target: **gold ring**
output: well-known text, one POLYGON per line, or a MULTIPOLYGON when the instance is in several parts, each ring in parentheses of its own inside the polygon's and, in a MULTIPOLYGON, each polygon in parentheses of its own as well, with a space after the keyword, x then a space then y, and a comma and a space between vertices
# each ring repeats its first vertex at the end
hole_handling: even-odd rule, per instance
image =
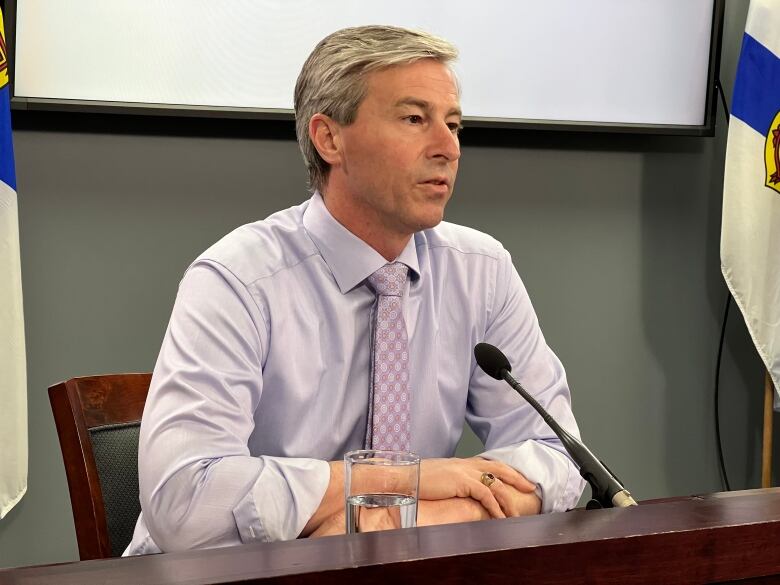
POLYGON ((496 478, 493 474, 488 472, 484 472, 481 476, 480 480, 482 484, 489 488, 496 480, 496 478))

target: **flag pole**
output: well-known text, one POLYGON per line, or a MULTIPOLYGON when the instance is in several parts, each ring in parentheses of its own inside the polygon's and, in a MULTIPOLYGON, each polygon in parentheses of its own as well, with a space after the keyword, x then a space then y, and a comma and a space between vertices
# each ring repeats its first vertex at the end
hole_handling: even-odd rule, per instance
POLYGON ((762 457, 762 479, 761 484, 762 488, 767 488, 771 487, 772 464, 772 450, 773 444, 772 437, 774 390, 772 380, 767 369, 765 375, 764 402, 763 438, 762 457))

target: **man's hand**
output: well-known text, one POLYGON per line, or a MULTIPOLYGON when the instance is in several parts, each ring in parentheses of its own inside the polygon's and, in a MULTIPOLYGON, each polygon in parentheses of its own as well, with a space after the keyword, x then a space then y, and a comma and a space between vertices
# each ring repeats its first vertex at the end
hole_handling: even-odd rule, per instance
POLYGON ((496 478, 490 489, 500 506, 506 517, 513 517, 539 514, 541 509, 541 501, 534 491, 521 491, 507 484, 496 478))
MULTIPOLYGON (((418 505, 418 526, 434 525, 483 520, 491 519, 490 513, 475 499, 454 497, 449 499, 433 501, 421 500, 418 505)), ((522 492, 496 478, 490 488, 499 503, 504 514, 508 517, 539 514, 541 506, 541 501, 534 492, 522 492)))
POLYGON ((425 459, 421 461, 421 470, 419 496, 419 500, 444 500, 452 498, 470 498, 480 503, 490 516, 497 519, 524 514, 538 513, 540 502, 533 492, 536 487, 515 469, 501 462, 487 460, 475 457, 467 459, 425 459), (483 473, 492 473, 497 479, 490 488, 480 482, 483 473), (532 504, 534 500, 539 503, 536 507, 532 504))

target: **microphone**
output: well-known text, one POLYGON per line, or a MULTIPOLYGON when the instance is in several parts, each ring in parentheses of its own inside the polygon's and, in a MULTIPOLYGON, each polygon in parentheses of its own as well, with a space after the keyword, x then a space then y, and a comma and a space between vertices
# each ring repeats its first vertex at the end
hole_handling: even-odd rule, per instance
POLYGON ((478 365, 488 375, 499 380, 503 379, 525 399, 542 417, 558 437, 566 450, 579 468, 580 474, 591 486, 592 498, 587 507, 625 507, 638 505, 630 493, 612 473, 583 443, 560 426, 552 417, 519 383, 511 374, 511 365, 506 357, 498 348, 486 343, 478 343, 473 350, 478 365))

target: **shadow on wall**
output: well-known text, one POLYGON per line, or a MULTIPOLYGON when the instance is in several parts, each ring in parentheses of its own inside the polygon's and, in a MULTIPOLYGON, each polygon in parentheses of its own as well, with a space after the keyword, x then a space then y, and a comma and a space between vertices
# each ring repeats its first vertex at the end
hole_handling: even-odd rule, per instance
MULTIPOLYGON (((704 424, 684 442, 672 441, 665 445, 668 493, 682 495, 691 489, 675 479, 686 476, 700 477, 701 486, 697 491, 708 492, 719 486, 714 421, 714 369, 727 290, 720 273, 719 250, 723 168, 725 152, 726 128, 722 118, 715 138, 679 139, 680 151, 647 152, 643 167, 642 245, 645 259, 642 263, 643 318, 649 346, 656 359, 659 376, 656 402, 665 405, 662 422, 666 436, 685 436, 692 416, 697 416, 704 424), (673 284, 686 281, 697 284, 681 289, 673 284), (691 362, 708 366, 704 369, 690 367, 691 362), (679 164, 685 158, 689 164, 679 164)), ((721 374, 720 425, 732 488, 741 489, 758 486, 762 387, 761 366, 738 311, 731 311, 721 374)))

